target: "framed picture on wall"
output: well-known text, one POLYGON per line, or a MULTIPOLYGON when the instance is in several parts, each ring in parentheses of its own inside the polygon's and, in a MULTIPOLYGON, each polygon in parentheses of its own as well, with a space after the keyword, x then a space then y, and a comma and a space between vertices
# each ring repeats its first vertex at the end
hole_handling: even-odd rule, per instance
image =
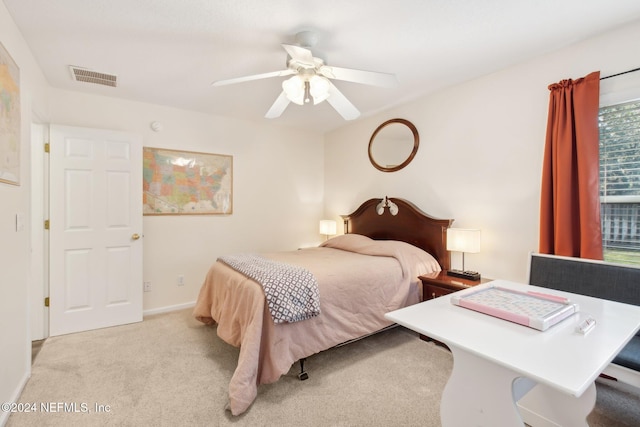
POLYGON ((16 185, 20 185, 20 151, 21 147, 20 132, 21 125, 19 68, 18 67, 2 44, 0 42, 0 182, 16 185))
POLYGON ((198 215, 231 214, 233 203, 232 187, 233 175, 233 158, 229 155, 213 154, 144 147, 143 152, 143 215, 198 215))

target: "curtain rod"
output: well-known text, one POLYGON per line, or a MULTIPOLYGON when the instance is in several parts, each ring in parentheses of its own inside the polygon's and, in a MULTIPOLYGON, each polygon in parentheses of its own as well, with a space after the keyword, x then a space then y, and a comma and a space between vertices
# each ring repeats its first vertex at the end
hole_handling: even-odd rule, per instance
POLYGON ((615 74, 599 78, 601 79, 599 80, 603 80, 618 76, 634 72, 639 71, 640 71, 640 68, 637 68, 633 69, 615 74))

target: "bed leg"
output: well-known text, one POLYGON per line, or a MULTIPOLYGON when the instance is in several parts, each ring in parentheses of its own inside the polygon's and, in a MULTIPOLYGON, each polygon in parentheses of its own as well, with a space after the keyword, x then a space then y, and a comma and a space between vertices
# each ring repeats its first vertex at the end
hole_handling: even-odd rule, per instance
POLYGON ((304 380, 308 379, 308 374, 304 369, 304 363, 306 359, 307 358, 303 358, 299 360, 300 366, 300 372, 298 375, 299 380, 304 380))

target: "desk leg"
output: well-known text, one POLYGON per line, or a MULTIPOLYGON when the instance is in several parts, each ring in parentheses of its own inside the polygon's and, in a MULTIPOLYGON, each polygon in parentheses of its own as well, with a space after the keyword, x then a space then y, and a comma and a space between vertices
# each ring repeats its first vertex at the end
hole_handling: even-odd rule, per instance
POLYGON ((589 427, 586 419, 595 406, 596 398, 596 386, 593 382, 588 389, 578 398, 573 396, 559 391, 543 384, 538 384, 518 402, 523 418, 529 425, 536 426, 576 426, 589 427))
POLYGON ((521 376, 516 372, 454 346, 449 346, 453 354, 454 362, 452 373, 443 392, 441 404, 441 421, 443 427, 476 426, 481 427, 505 427, 524 426, 524 420, 531 426, 561 426, 566 427, 587 426, 586 418, 595 405, 596 392, 594 383, 578 398, 521 376))
POLYGON ((453 354, 453 368, 452 373, 444 389, 441 404, 441 421, 443 427, 477 426, 492 427, 505 427, 524 426, 524 422, 514 401, 535 386, 535 382, 520 382, 514 392, 514 381, 520 377, 517 373, 454 346, 449 346, 453 354))

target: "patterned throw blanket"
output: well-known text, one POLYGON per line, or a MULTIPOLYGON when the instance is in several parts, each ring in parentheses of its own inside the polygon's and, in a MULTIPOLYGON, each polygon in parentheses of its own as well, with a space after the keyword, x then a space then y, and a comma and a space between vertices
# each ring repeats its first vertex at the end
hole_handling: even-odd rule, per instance
POLYGON ((320 314, 320 309, 318 285, 316 280, 312 273, 301 267, 268 259, 256 254, 224 255, 217 259, 262 285, 271 315, 275 323, 295 322, 313 317, 320 314))

